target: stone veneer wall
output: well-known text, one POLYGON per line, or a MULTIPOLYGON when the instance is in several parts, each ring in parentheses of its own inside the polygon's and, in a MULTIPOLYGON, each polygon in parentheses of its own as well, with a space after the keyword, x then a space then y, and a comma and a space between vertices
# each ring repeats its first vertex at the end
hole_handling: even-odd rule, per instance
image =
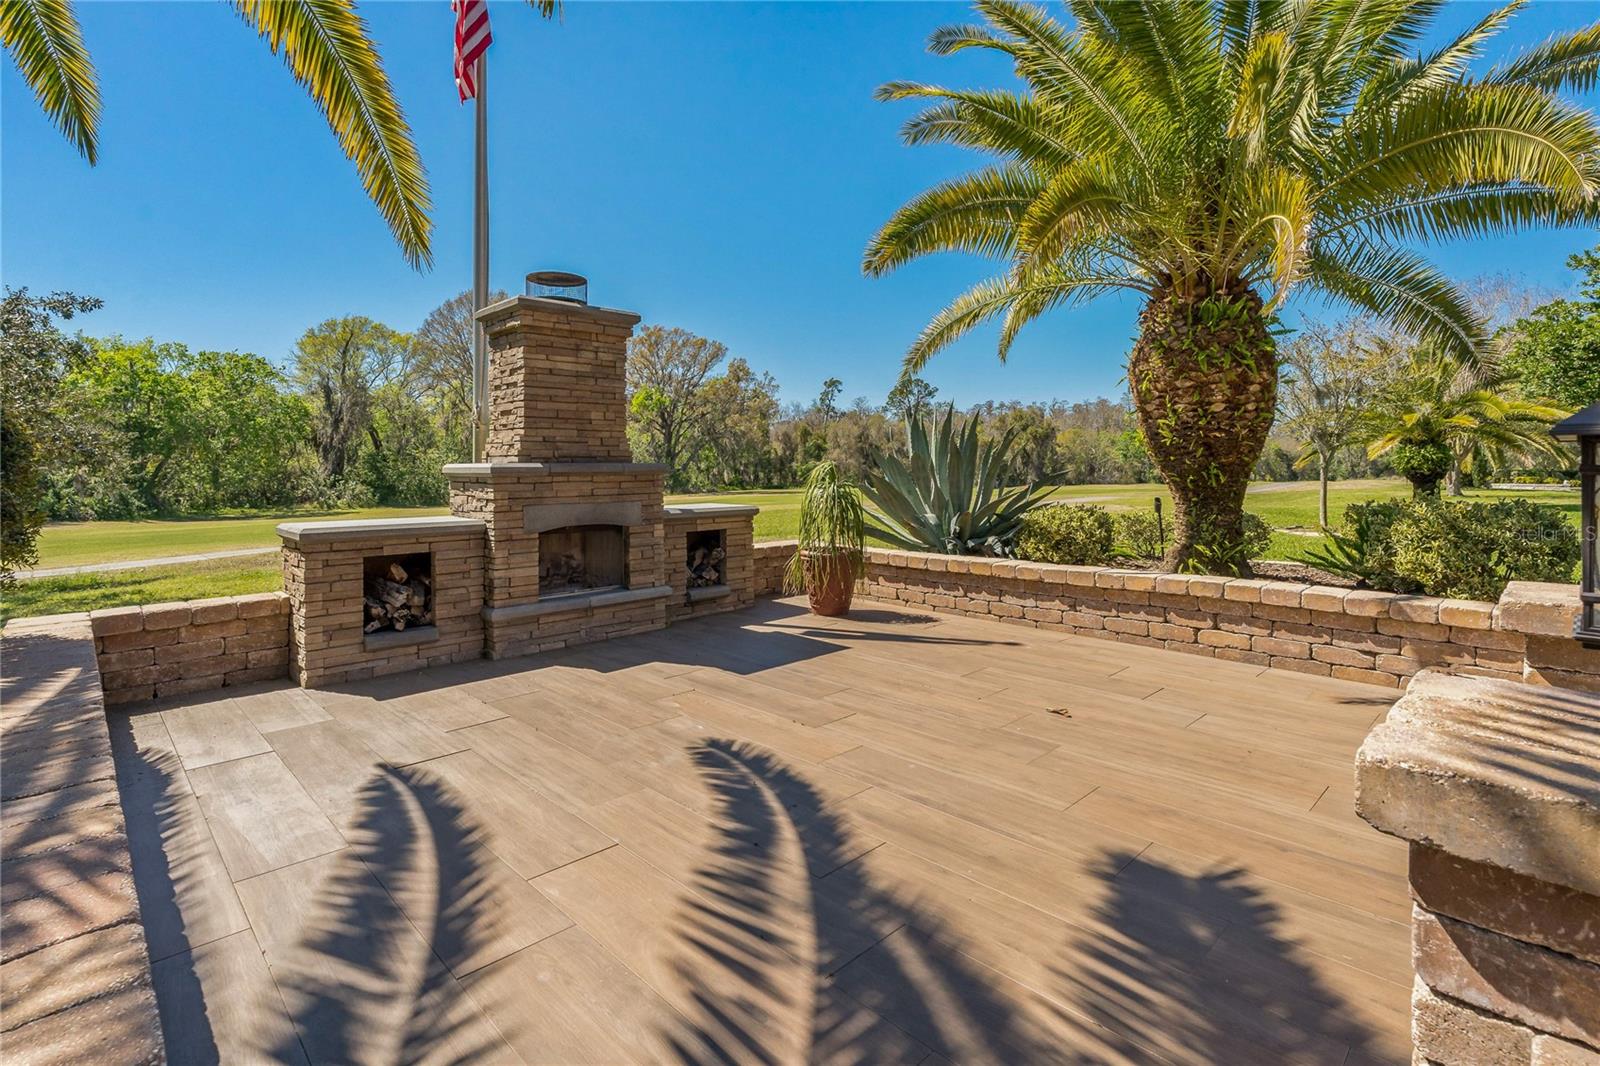
POLYGON ((284 677, 289 673, 289 598, 283 592, 258 594, 96 610, 88 614, 106 704, 115 705, 284 677))
MULTIPOLYGON (((858 596, 1225 659, 1394 687, 1428 667, 1458 674, 1532 681, 1600 690, 1600 652, 1581 648, 1570 636, 1577 605, 1576 586, 1513 582, 1498 604, 1264 580, 1161 574, 1135 570, 1059 565, 870 548, 858 596)), ((765 593, 795 547, 792 541, 757 545, 758 587, 765 593)))
POLYGON ((689 505, 666 509, 664 547, 667 577, 672 590, 667 609, 667 622, 747 607, 755 601, 756 564, 754 557, 753 524, 754 508, 689 505), (693 601, 687 586, 687 537, 690 532, 724 530, 724 583, 729 591, 726 595, 693 601))
POLYGON ((1410 842, 1414 982, 1412 1029, 1416 1063, 1426 1066, 1595 1066, 1600 1063, 1600 824, 1600 697, 1543 687, 1429 673, 1420 674, 1362 746, 1357 758, 1357 812, 1376 828, 1410 842))
POLYGON ((4 854, 4 936, 0 943, 0 1047, 6 1064, 120 1063, 135 1066, 165 1062, 157 1005, 117 781, 90 619, 78 614, 13 620, 5 628, 0 670, 0 844, 4 854))
POLYGON ((292 606, 290 632, 290 674, 303 686, 325 685, 479 658, 483 648, 484 532, 481 523, 446 519, 400 519, 368 522, 284 524, 277 528, 283 540, 284 586, 292 606), (373 556, 405 555, 431 552, 435 622, 430 629, 364 634, 364 559, 373 556))
POLYGON ((755 544, 753 553, 755 572, 755 591, 757 596, 782 595, 784 591, 784 572, 789 560, 798 548, 798 542, 794 540, 762 542, 755 544))

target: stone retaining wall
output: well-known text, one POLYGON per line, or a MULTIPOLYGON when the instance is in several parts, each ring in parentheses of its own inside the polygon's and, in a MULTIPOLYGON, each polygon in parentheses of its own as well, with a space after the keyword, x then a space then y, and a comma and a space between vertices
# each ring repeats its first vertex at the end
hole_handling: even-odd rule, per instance
MULTIPOLYGON (((1159 574, 1136 570, 1048 564, 870 548, 867 552, 867 574, 856 590, 859 597, 919 605, 932 609, 1348 680, 1398 687, 1423 669, 1600 690, 1600 651, 1584 649, 1570 637, 1577 608, 1576 586, 1512 582, 1498 604, 1255 579, 1159 574)), ((776 591, 765 575, 780 574, 795 542, 757 544, 758 589, 776 591)))
POLYGON ((779 595, 783 593, 784 571, 799 542, 793 540, 758 542, 754 547, 755 571, 755 588, 757 596, 779 595))
POLYGON ((1410 842, 1414 981, 1412 1007, 1415 1062, 1431 1066, 1595 1066, 1600 1063, 1600 863, 1600 778, 1600 697, 1542 687, 1429 673, 1421 674, 1366 740, 1357 758, 1357 812, 1376 828, 1410 842))
POLYGON ((114 705, 285 677, 289 670, 289 599, 283 592, 96 610, 88 614, 106 704, 114 705))

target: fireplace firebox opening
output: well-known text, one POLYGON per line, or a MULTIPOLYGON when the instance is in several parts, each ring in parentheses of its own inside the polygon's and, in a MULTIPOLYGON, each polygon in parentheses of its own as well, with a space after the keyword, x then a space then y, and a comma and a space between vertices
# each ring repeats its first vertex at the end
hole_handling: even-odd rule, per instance
POLYGON ((363 560, 363 627, 366 634, 388 631, 400 631, 434 625, 434 596, 431 552, 409 554, 369 556, 363 560))
POLYGON ((687 587, 691 589, 725 584, 725 563, 726 557, 725 530, 713 530, 688 532, 686 542, 687 587))
POLYGON ((626 584, 627 539, 625 530, 617 526, 589 525, 550 530, 539 534, 540 598, 590 592, 621 587, 626 584))

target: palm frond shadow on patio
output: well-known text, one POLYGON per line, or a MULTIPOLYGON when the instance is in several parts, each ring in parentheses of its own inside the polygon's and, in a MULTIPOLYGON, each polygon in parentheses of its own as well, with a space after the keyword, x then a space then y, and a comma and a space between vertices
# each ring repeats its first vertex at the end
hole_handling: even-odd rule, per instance
MULTIPOLYGON (((1064 945, 1051 969, 1055 985, 1050 996, 1060 1027, 1091 1052, 1083 1061, 1194 1064, 1270 1062, 1284 1066, 1321 1066, 1326 1063, 1409 1061, 1409 1048, 1384 1047, 1340 993, 1325 982, 1281 929, 1283 917, 1243 870, 1227 867, 1193 875, 1130 853, 1109 852, 1093 871, 1106 893, 1092 909, 1084 932, 1064 945)), ((1396 986, 1397 1007, 1404 1008, 1409 990, 1396 986)))
POLYGON ((770 754, 736 741, 715 738, 690 750, 714 801, 716 837, 676 915, 677 971, 692 1006, 682 1024, 665 1037, 685 1063, 830 1061, 885 1062, 915 1061, 925 1049, 904 1032, 966 1061, 1037 1062, 1054 1059, 1041 1033, 992 991, 992 976, 940 939, 941 921, 875 886, 855 859, 846 830, 807 781, 770 754), (874 947, 872 994, 893 1005, 897 1028, 831 982, 838 971, 874 947))
MULTIPOLYGON (((478 1010, 466 999, 445 964, 468 957, 494 935, 495 910, 486 869, 491 858, 481 832, 446 786, 419 769, 386 767, 377 770, 358 795, 356 811, 345 834, 352 845, 340 853, 317 892, 297 941, 274 966, 274 975, 301 1041, 313 1061, 390 1064, 491 1062, 504 1048, 491 1032, 478 1027, 478 1010)), ((281 1045, 270 1052, 275 1061, 292 1061, 295 1049, 281 1045)))

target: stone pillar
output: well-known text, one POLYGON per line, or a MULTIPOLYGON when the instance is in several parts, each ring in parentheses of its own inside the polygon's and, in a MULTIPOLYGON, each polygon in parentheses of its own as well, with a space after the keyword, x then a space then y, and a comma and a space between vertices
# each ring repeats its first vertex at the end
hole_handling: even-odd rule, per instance
POLYGON ((1376 828, 1410 842, 1414 966, 1413 1029, 1416 1063, 1446 1066, 1600 1066, 1600 697, 1534 685, 1427 672, 1420 675, 1366 740, 1357 756, 1357 812, 1376 828))

